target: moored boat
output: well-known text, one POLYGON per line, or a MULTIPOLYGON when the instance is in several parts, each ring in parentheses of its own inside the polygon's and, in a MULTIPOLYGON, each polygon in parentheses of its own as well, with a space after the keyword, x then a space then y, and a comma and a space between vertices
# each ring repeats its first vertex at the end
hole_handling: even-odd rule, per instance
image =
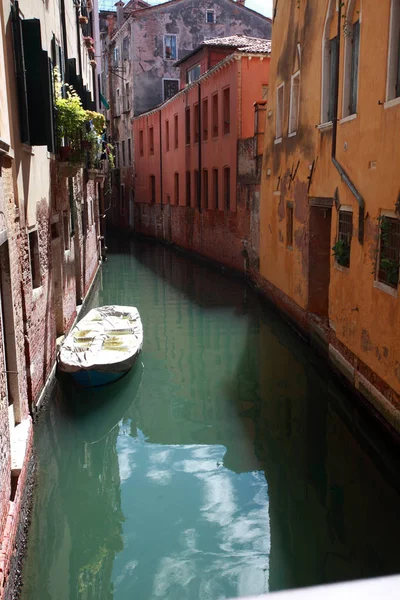
POLYGON ((57 356, 59 370, 70 374, 76 383, 84 387, 97 387, 111 383, 123 377, 130 369, 141 351, 143 344, 143 329, 139 313, 136 307, 112 306, 105 306, 93 309, 83 318, 77 324, 63 342, 57 356))

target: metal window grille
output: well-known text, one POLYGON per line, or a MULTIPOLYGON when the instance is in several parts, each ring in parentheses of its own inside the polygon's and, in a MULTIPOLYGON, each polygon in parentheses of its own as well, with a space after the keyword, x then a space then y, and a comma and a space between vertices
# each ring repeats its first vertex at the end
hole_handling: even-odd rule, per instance
POLYGON ((400 220, 384 216, 381 221, 380 245, 378 279, 382 282, 394 288, 397 288, 399 280, 400 241, 400 220))
POLYGON ((336 260, 341 266, 348 267, 350 266, 350 256, 351 242, 353 230, 353 215, 351 211, 339 210, 338 235, 338 241, 343 243, 343 250, 340 255, 336 255, 336 260))

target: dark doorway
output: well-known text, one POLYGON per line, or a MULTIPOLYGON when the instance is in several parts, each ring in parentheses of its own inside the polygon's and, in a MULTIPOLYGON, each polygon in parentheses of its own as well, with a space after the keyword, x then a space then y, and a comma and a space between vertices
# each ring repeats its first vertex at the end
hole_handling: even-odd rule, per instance
POLYGON ((331 234, 332 200, 323 198, 319 199, 310 199, 310 227, 309 250, 309 286, 308 311, 322 317, 327 317, 329 309, 329 294, 331 251, 331 234))

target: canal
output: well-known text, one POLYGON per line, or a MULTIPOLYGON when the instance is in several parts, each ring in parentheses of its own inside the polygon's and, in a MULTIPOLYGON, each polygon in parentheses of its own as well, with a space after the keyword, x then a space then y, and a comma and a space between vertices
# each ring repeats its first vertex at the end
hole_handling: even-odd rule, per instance
POLYGON ((90 304, 137 305, 142 317, 145 335, 144 351, 132 371, 118 383, 93 393, 80 393, 66 382, 58 383, 54 397, 37 424, 35 443, 39 462, 35 500, 23 577, 22 600, 215 600, 309 585, 400 572, 400 479, 397 449, 302 339, 297 335, 241 281, 175 251, 145 242, 121 242, 112 250, 90 304))

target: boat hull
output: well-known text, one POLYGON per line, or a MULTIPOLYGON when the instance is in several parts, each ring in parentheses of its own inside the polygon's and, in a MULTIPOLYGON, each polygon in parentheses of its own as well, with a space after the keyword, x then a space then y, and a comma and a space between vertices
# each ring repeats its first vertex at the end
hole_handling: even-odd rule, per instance
POLYGON ((69 374, 75 383, 81 387, 89 388, 98 387, 104 386, 114 382, 120 379, 128 373, 129 369, 124 371, 115 373, 111 372, 105 372, 94 370, 84 370, 73 372, 69 374))

